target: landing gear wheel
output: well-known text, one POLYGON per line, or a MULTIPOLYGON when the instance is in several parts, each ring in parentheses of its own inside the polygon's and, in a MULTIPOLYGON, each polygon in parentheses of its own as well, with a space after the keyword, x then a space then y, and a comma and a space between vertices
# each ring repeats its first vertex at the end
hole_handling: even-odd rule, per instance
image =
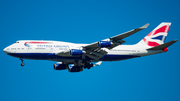
POLYGON ((85 63, 84 69, 85 68, 89 69, 94 66, 93 65, 92 63, 85 63))
POLYGON ((21 66, 24 66, 26 64, 22 63, 21 62, 21 66))
POLYGON ((20 58, 21 62, 22 62, 21 65, 22 66, 26 65, 23 63, 23 58, 20 58))
POLYGON ((92 67, 88 66, 87 69, 90 69, 92 67))

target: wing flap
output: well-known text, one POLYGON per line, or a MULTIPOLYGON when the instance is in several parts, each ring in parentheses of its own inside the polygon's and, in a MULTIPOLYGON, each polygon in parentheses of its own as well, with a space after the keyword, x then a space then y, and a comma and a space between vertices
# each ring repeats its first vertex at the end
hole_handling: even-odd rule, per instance
POLYGON ((60 56, 70 56, 70 51, 68 50, 69 51, 64 51, 55 53, 55 55, 60 56))
POLYGON ((101 58, 107 54, 108 53, 108 49, 98 48, 100 49, 97 49, 89 53, 86 53, 86 57, 87 55, 88 57, 93 59, 96 60, 100 59, 101 58))

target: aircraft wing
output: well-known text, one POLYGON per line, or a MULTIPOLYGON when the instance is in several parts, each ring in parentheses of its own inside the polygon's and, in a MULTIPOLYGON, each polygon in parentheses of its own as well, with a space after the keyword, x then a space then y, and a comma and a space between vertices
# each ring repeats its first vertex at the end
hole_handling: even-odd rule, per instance
MULTIPOLYGON (((121 39, 123 39, 137 32, 142 30, 143 29, 147 28, 149 25, 149 23, 148 23, 143 26, 139 28, 134 29, 130 31, 120 34, 116 36, 111 37, 107 39, 104 40, 112 42, 112 45, 108 48, 111 49, 115 47, 124 43, 125 41, 121 39)), ((83 47, 86 48, 84 49, 91 51, 99 47, 99 42, 96 42, 89 45, 83 47)))
MULTIPOLYGON (((148 23, 143 26, 139 28, 134 29, 130 31, 120 34, 116 36, 111 37, 107 39, 97 42, 84 46, 82 46, 83 48, 83 54, 84 54, 88 57, 96 61, 108 53, 108 50, 113 48, 124 43, 125 41, 121 39, 123 39, 135 33, 148 27, 149 23, 148 23)), ((56 55, 64 56, 68 56, 71 52, 73 50, 68 50, 70 51, 56 53, 56 55)))
POLYGON ((89 57, 95 59, 93 60, 97 60, 99 59, 108 53, 108 50, 107 49, 112 49, 113 48, 124 43, 125 41, 121 39, 123 39, 135 33, 148 27, 149 25, 149 23, 148 23, 143 26, 139 28, 134 29, 130 31, 120 34, 116 36, 114 36, 104 40, 90 44, 86 46, 83 46, 84 51, 86 51, 86 55, 89 57), (108 48, 106 49, 104 48, 108 48))

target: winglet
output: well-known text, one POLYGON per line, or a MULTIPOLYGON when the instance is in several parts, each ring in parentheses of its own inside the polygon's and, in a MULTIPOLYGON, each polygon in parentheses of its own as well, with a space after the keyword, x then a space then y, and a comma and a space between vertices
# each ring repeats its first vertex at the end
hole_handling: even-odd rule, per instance
POLYGON ((148 23, 146 24, 139 28, 143 29, 146 29, 150 24, 148 23))
POLYGON ((101 65, 102 61, 100 61, 95 64, 94 65, 94 66, 98 66, 101 65))

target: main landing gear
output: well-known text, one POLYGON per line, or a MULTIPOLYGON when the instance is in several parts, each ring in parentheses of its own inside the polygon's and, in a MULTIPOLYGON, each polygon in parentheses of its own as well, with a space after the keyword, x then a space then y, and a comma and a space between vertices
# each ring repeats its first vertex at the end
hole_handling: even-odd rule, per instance
POLYGON ((84 65, 85 64, 84 68, 87 69, 85 68, 89 69, 94 66, 93 65, 93 64, 88 62, 84 60, 83 61, 84 65))
POLYGON ((22 66, 26 65, 23 63, 23 58, 20 58, 21 62, 22 62, 21 65, 22 66))

